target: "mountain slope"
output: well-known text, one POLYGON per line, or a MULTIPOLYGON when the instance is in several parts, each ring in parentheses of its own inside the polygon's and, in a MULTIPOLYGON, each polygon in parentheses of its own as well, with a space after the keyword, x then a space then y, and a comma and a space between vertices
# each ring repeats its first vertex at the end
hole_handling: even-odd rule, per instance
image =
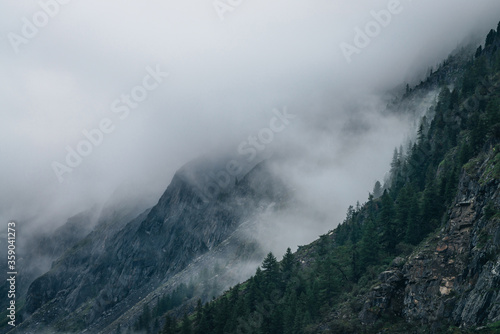
POLYGON ((242 259, 254 260, 260 254, 248 234, 261 214, 288 201, 288 189, 260 164, 239 180, 234 179, 210 201, 197 189, 204 189, 202 172, 208 170, 207 164, 197 162, 180 170, 156 205, 125 225, 104 223, 56 261, 50 271, 33 282, 28 291, 26 306, 29 317, 17 329, 23 333, 66 331, 100 333, 138 330, 167 333, 258 333, 262 334, 325 333, 430 333, 479 331, 494 332, 500 317, 500 244, 500 88, 500 33, 491 30, 484 47, 478 48, 474 56, 465 53, 448 61, 425 82, 407 92, 403 99, 393 104, 393 108, 400 108, 413 99, 432 96, 432 90, 441 85, 437 101, 421 118, 415 142, 395 151, 390 173, 380 194, 371 195, 364 205, 349 209, 345 222, 294 254, 289 249, 280 263, 270 252, 252 278, 235 286, 218 299, 205 303, 231 281, 231 271, 242 270, 242 259), (217 264, 218 254, 227 261, 223 273, 216 270, 192 284, 187 281, 202 275, 203 268, 217 264), (222 287, 209 287, 222 279, 222 287))
POLYGON ((53 331, 82 330, 90 325, 98 322, 105 327, 132 306, 185 268, 196 258, 213 250, 231 236, 239 225, 257 213, 265 210, 272 203, 284 203, 288 195, 284 185, 271 177, 265 163, 259 164, 240 180, 234 180, 232 186, 223 189, 216 200, 198 205, 192 202, 199 197, 193 184, 193 173, 203 169, 203 161, 197 161, 186 166, 176 173, 171 183, 156 205, 143 213, 113 234, 102 230, 110 227, 104 223, 54 263, 50 271, 33 282, 29 289, 26 301, 26 310, 32 316, 17 328, 25 333, 37 333, 49 327, 53 331))
MULTIPOLYGON (((498 332, 500 317, 500 54, 500 33, 492 30, 488 36, 485 46, 478 48, 474 56, 446 82, 440 82, 442 88, 436 103, 421 120, 416 143, 409 144, 406 152, 396 150, 384 193, 377 198, 371 195, 367 203, 355 209, 351 207, 344 222, 338 227, 311 244, 300 248, 296 254, 287 253, 280 264, 270 253, 250 280, 229 290, 224 296, 197 309, 193 316, 178 322, 167 316, 162 334, 192 331, 196 333, 266 333, 272 334, 309 333, 438 333, 498 332)), ((424 83, 406 98, 433 83, 424 83)), ((446 79, 444 73, 436 73, 435 77, 446 79)))

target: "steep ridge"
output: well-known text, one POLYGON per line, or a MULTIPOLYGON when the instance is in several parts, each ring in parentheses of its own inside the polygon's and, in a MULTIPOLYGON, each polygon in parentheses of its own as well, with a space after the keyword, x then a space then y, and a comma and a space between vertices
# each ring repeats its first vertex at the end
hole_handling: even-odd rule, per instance
POLYGON ((280 263, 269 253, 253 277, 243 284, 235 286, 220 298, 197 308, 193 315, 179 321, 167 314, 162 333, 176 333, 180 330, 196 333, 251 333, 274 334, 333 333, 500 333, 500 51, 500 31, 491 30, 484 43, 472 54, 461 55, 462 63, 447 74, 439 71, 450 71, 446 64, 417 88, 409 89, 401 102, 394 103, 395 108, 406 104, 409 99, 428 95, 428 88, 439 82, 441 90, 435 103, 420 120, 416 141, 395 152, 389 175, 382 190, 370 195, 365 205, 349 208, 345 221, 313 243, 299 248, 295 254, 288 252, 280 263))
MULTIPOLYGON (((34 280, 51 269, 51 264, 64 254, 68 250, 89 235, 93 230, 97 230, 103 235, 110 236, 148 207, 143 200, 131 199, 122 196, 125 190, 130 190, 130 186, 122 185, 116 192, 112 194, 102 206, 94 205, 89 209, 81 212, 67 219, 65 223, 53 230, 46 230, 34 227, 25 221, 18 221, 18 238, 19 248, 17 262, 18 271, 22 273, 16 282, 16 293, 19 300, 24 301, 29 287, 34 280)), ((6 296, 9 289, 7 281, 0 288, 0 292, 6 296)), ((22 322, 22 315, 24 310, 22 301, 18 309, 19 318, 17 322, 22 322)), ((4 320, 0 326, 0 334, 8 328, 4 320)), ((8 299, 0 301, 3 309, 7 308, 8 299)), ((0 240, 0 246, 6 250, 5 238, 0 240)), ((53 222, 47 222, 47 226, 53 225, 53 222)))
POLYGON ((378 282, 367 296, 360 318, 364 324, 373 324, 385 314, 403 317, 406 321, 430 325, 433 332, 451 325, 469 328, 500 321, 500 217, 496 208, 500 207, 500 182, 497 175, 493 177, 491 168, 494 164, 496 154, 492 149, 489 154, 474 162, 469 170, 464 170, 461 176, 456 199, 447 214, 449 218, 441 230, 431 236, 424 242, 409 257, 396 260, 392 267, 380 274, 378 282))
MULTIPOLYGON (((186 268, 166 281, 124 313, 112 323, 108 325, 104 318, 102 323, 94 323, 88 329, 92 332, 97 329, 101 333, 113 333, 119 328, 134 328, 137 324, 138 318, 143 315, 145 306, 153 311, 158 305, 158 299, 167 296, 182 284, 194 284, 192 296, 187 297, 179 306, 170 311, 180 317, 186 312, 192 312, 195 308, 198 300, 206 303, 221 294, 230 287, 251 276, 254 270, 258 266, 261 259, 265 254, 262 250, 257 237, 257 230, 261 223, 258 216, 241 224, 227 239, 210 251, 193 260, 186 268)), ((274 205, 270 204, 269 209, 274 205)))
MULTIPOLYGON (((18 240, 17 264, 18 272, 22 272, 16 283, 16 291, 18 298, 24 298, 30 285, 36 278, 49 270, 52 262, 54 261, 75 244, 84 238, 91 230, 97 218, 95 212, 87 211, 78 214, 67 219, 64 224, 53 231, 38 231, 34 234, 31 232, 33 228, 23 222, 17 222, 18 228, 17 227, 18 240)), ((0 294, 7 296, 9 289, 9 283, 6 281, 0 285, 0 294)), ((1 299, 0 306, 4 310, 8 307, 9 299, 1 299)), ((8 238, 3 238, 0 247, 6 250, 8 245, 3 245, 8 238)), ((1 327, 7 327, 6 321, 0 323, 0 332, 2 332, 1 327)), ((2 321, 8 318, 2 316, 2 321)), ((1 312, 3 316, 5 312, 1 312)), ((20 311, 22 312, 22 305, 20 311)))
POLYGON ((272 203, 284 203, 288 197, 286 187, 278 180, 271 177, 265 163, 260 163, 240 180, 233 180, 232 185, 222 190, 216 199, 210 202, 194 203, 200 197, 193 183, 192 173, 203 169, 199 161, 187 165, 176 173, 167 189, 155 206, 147 210, 115 233, 101 230, 111 228, 104 223, 54 263, 50 271, 33 282, 29 289, 26 301, 26 310, 32 316, 17 328, 25 333, 37 333, 49 327, 52 331, 81 330, 105 317, 107 321, 100 321, 104 327, 141 299, 188 266, 196 258, 214 249, 230 236, 241 223, 256 213, 264 210, 272 203))

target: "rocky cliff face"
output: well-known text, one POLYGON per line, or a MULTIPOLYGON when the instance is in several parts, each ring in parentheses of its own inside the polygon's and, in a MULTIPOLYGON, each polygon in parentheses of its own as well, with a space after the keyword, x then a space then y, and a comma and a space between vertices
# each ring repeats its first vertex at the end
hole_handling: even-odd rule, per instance
MULTIPOLYGON (((26 221, 18 222, 18 254, 17 262, 18 272, 22 273, 16 282, 16 289, 17 297, 21 299, 25 298, 28 288, 35 279, 49 271, 52 263, 61 257, 64 253, 86 237, 93 229, 107 235, 112 235, 149 206, 142 200, 132 199, 122 196, 125 190, 131 189, 123 186, 118 191, 111 195, 101 208, 96 205, 67 219, 65 223, 54 230, 49 227, 35 226, 26 221)), ((0 293, 6 296, 9 289, 7 281, 0 285, 0 293)), ((0 238, 0 248, 7 251, 6 238, 0 238)), ((9 299, 2 299, 0 303, 1 308, 8 306, 9 299)), ((45 224, 51 226, 55 222, 49 221, 45 224)), ((4 329, 0 327, 0 334, 4 329)))
MULTIPOLYGON (((18 278, 16 284, 17 296, 24 297, 30 284, 39 276, 47 272, 50 268, 51 263, 59 257, 68 249, 76 243, 84 238, 91 230, 96 218, 94 212, 86 211, 69 218, 66 223, 53 231, 38 231, 34 234, 29 232, 35 229, 22 223, 19 224, 18 239, 19 247, 17 263, 18 271, 23 273, 18 278)), ((1 283, 0 290, 1 295, 6 295, 9 290, 9 283, 6 281, 1 283)), ((6 298, 0 301, 0 306, 3 309, 8 307, 9 300, 6 298)), ((7 250, 6 242, 7 238, 3 238, 0 243, 1 248, 7 250)))
POLYGON ((496 152, 492 149, 489 153, 472 160, 464 169, 462 173, 455 202, 448 212, 445 227, 430 237, 409 257, 396 259, 391 268, 380 275, 379 282, 366 297, 364 305, 359 317, 364 324, 373 324, 383 316, 403 317, 407 322, 428 326, 433 333, 450 325, 465 328, 475 327, 500 320, 500 217, 498 209, 500 205, 500 183, 495 173, 496 152))
POLYGON ((48 326, 54 330, 79 330, 99 321, 105 326, 185 268, 196 258, 215 249, 231 236, 240 224, 253 215, 267 208, 270 204, 284 202, 287 196, 287 190, 280 182, 272 179, 264 163, 260 163, 241 180, 232 180, 231 184, 221 189, 212 201, 201 196, 192 176, 194 166, 186 166, 175 175, 171 183, 156 205, 143 213, 120 229, 112 228, 117 225, 102 223, 93 232, 54 263, 50 271, 33 282, 27 294, 26 310, 32 316, 19 327, 25 333, 34 333, 48 326))

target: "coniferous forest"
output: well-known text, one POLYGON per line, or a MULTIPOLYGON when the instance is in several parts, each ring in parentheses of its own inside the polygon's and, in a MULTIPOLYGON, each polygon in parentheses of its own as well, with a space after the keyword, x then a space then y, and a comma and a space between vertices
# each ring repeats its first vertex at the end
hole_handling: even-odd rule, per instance
MULTIPOLYGON (((294 255, 290 250, 279 260, 270 252, 250 280, 229 289, 223 296, 202 305, 201 300, 181 317, 168 311, 175 307, 179 298, 189 299, 190 288, 184 286, 159 304, 152 318, 150 309, 145 310, 134 329, 151 333, 174 334, 223 334, 236 333, 293 334, 321 332, 322 323, 329 322, 329 333, 407 332, 416 328, 397 316, 382 319, 369 328, 363 325, 356 315, 362 308, 362 295, 367 293, 380 273, 390 264, 418 248, 420 243, 441 229, 450 207, 455 201, 460 175, 473 169, 479 157, 493 151, 493 162, 489 178, 500 179, 500 34, 500 23, 498 29, 490 31, 484 44, 461 66, 459 78, 453 83, 438 81, 440 92, 437 101, 420 123, 415 141, 404 147, 396 148, 390 166, 390 176, 383 184, 377 181, 365 204, 348 208, 345 220, 337 227, 309 245, 300 247, 294 255), (354 316, 340 319, 335 315, 349 313, 354 316)), ((427 85, 445 72, 455 60, 451 55, 421 86, 427 85)), ((488 206, 486 214, 488 219, 498 214, 494 206, 488 206)), ((496 332, 494 324, 483 328, 483 333, 496 332)), ((442 332, 460 333, 459 329, 450 327, 442 332)), ((407 88, 406 97, 420 88, 407 88)))

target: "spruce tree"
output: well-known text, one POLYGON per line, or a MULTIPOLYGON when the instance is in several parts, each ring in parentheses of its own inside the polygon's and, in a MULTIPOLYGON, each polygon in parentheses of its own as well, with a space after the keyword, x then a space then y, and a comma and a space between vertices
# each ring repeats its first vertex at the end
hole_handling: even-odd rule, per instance
POLYGON ((283 275, 283 279, 285 280, 289 279, 292 274, 294 270, 295 264, 294 256, 292 253, 290 248, 287 248, 286 252, 281 262, 281 270, 283 275))
POLYGON ((186 312, 183 317, 181 328, 181 334, 191 334, 192 332, 192 324, 186 312))
POLYGON ((265 281, 267 287, 271 289, 277 286, 280 279, 280 267, 278 262, 276 258, 271 251, 269 252, 262 264, 263 273, 265 281))
POLYGON ((360 244, 360 251, 359 249, 361 265, 361 270, 365 270, 367 266, 374 264, 378 260, 379 252, 379 247, 380 245, 377 231, 372 217, 369 217, 365 223, 363 234, 360 244))
POLYGON ((485 44, 485 48, 486 47, 493 44, 495 40, 496 36, 496 31, 492 29, 491 29, 487 36, 485 44))
POLYGON ((373 191, 373 196, 375 199, 380 197, 382 194, 382 188, 381 183, 377 180, 374 186, 373 191))
POLYGON ((396 201, 397 205, 395 207, 395 217, 396 221, 394 225, 395 225, 396 230, 395 234, 397 239, 400 240, 405 236, 407 227, 410 208, 412 199, 412 195, 414 191, 410 184, 408 184, 401 190, 396 201))
POLYGON ((414 193, 413 195, 410 204, 408 215, 407 226, 405 238, 405 242, 410 243, 408 244, 416 245, 420 242, 421 238, 421 231, 419 219, 419 213, 418 198, 414 193))
POLYGON ((397 236, 397 227, 394 215, 394 204, 392 198, 385 190, 382 196, 382 206, 379 217, 379 224, 383 230, 383 239, 382 241, 384 245, 389 252, 393 252, 397 243, 398 243, 397 236))
POLYGON ((177 327, 175 319, 167 315, 165 318, 165 323, 163 329, 161 333, 164 334, 175 334, 176 332, 176 327, 177 327))

